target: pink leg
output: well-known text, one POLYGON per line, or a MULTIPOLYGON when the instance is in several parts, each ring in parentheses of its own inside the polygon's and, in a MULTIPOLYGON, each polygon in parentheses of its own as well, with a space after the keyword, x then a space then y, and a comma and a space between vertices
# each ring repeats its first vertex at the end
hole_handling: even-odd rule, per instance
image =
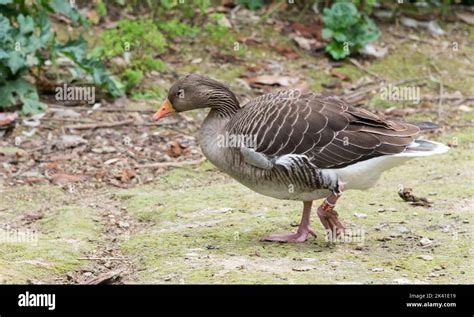
POLYGON ((262 239, 263 241, 280 242, 302 242, 306 241, 309 235, 316 237, 315 232, 311 229, 310 225, 310 215, 311 211, 312 201, 304 201, 304 206, 302 218, 300 224, 296 233, 286 234, 275 234, 267 236, 262 239))
POLYGON ((339 189, 337 193, 334 193, 327 197, 318 209, 317 212, 321 222, 326 230, 328 237, 329 241, 333 241, 334 237, 338 237, 344 233, 345 227, 338 219, 338 213, 334 209, 335 205, 343 190, 343 183, 340 183, 339 189))

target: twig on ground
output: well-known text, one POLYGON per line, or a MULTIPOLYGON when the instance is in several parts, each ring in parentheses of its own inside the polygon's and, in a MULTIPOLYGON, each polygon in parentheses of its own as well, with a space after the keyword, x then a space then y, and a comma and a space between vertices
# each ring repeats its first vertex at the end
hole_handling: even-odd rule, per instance
MULTIPOLYGON (((127 109, 115 107, 102 107, 95 109, 90 108, 92 107, 74 107, 74 110, 80 110, 96 112, 137 112, 148 113, 152 113, 156 112, 156 110, 150 109, 127 109)), ((69 107, 64 107, 67 108, 71 108, 69 107)))
POLYGON ((113 261, 124 261, 128 259, 126 258, 120 257, 81 257, 77 259, 80 260, 92 260, 92 261, 96 260, 113 261))
POLYGON ((55 121, 68 122, 85 123, 94 123, 97 121, 90 119, 70 118, 56 118, 52 117, 54 118, 43 118, 40 120, 51 121, 55 121))
POLYGON ((85 282, 84 284, 92 285, 103 284, 107 284, 119 278, 121 274, 125 271, 126 271, 125 268, 119 268, 115 270, 114 270, 104 273, 85 282))
POLYGON ((127 120, 111 122, 100 122, 96 123, 84 124, 70 125, 64 127, 67 129, 84 130, 88 129, 105 128, 115 127, 130 124, 134 122, 134 120, 132 119, 127 119, 127 120))
POLYGON ((396 37, 403 39, 406 39, 422 43, 432 45, 438 45, 438 43, 433 41, 430 41, 418 38, 417 36, 409 34, 407 35, 401 34, 391 30, 388 30, 388 32, 396 37))
POLYGON ((348 58, 349 62, 355 66, 360 70, 378 79, 379 78, 381 78, 381 76, 367 69, 363 66, 356 60, 352 58, 348 58))
POLYGON ((350 93, 344 95, 344 99, 345 99, 352 102, 354 100, 359 100, 364 99, 359 96, 369 93, 374 90, 379 90, 390 85, 391 84, 394 86, 400 86, 408 83, 420 81, 427 79, 429 78, 425 76, 426 77, 421 77, 408 79, 404 80, 394 83, 386 83, 385 81, 381 80, 377 82, 377 81, 366 84, 360 87, 362 89, 358 89, 350 93))

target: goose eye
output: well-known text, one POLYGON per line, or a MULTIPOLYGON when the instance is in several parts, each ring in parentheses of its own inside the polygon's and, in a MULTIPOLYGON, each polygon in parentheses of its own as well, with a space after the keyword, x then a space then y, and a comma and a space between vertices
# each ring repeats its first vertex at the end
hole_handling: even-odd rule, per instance
POLYGON ((178 89, 177 93, 176 94, 177 97, 180 98, 184 98, 184 89, 178 89))

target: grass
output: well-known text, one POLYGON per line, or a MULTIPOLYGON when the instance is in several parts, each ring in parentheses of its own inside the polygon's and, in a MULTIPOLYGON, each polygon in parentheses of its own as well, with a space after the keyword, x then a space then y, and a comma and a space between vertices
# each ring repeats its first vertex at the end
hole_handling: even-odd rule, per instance
MULTIPOLYGON (((121 238, 117 245, 122 254, 130 260, 134 269, 123 279, 128 283, 374 283, 397 283, 402 278, 414 283, 450 283, 473 284, 474 271, 469 257, 472 253, 473 205, 472 164, 474 157, 473 128, 459 128, 438 136, 438 141, 446 143, 456 139, 459 145, 444 155, 417 159, 387 172, 373 189, 363 192, 349 191, 339 200, 338 209, 344 224, 363 235, 353 242, 329 244, 325 241, 319 219, 313 219, 313 226, 321 235, 302 244, 276 244, 260 242, 259 238, 269 233, 293 231, 301 215, 302 203, 276 200, 256 194, 218 171, 208 162, 192 168, 170 169, 151 184, 138 186, 128 190, 108 189, 110 195, 69 193, 53 185, 27 186, 0 189, 0 221, 11 228, 36 230, 36 243, 13 243, 2 240, 0 250, 0 281, 4 283, 63 282, 66 272, 81 270, 89 266, 78 259, 108 245, 107 232, 101 214, 113 210, 126 210, 133 225, 129 235, 121 238), (397 196, 398 184, 413 188, 415 194, 435 201, 432 208, 412 207, 397 196), (25 219, 30 213, 43 213, 43 218, 28 224, 25 219), (430 246, 423 247, 419 240, 424 237, 434 241, 430 246), (365 213, 367 218, 356 218, 354 213, 365 213), (431 255, 433 260, 420 259, 424 255, 431 255), (380 213, 380 209, 396 209, 380 213)), ((473 80, 458 70, 469 70, 469 66, 453 52, 420 44, 407 42, 396 45, 385 58, 371 63, 366 68, 393 81, 433 75, 445 82, 448 92, 454 87, 466 95, 473 95, 473 80)), ((298 49, 302 56, 300 60, 288 61, 265 45, 247 47, 239 65, 221 64, 212 61, 204 45, 182 47, 184 61, 199 57, 204 60, 200 64, 181 63, 174 69, 177 73, 198 72, 219 78, 238 90, 237 78, 247 70, 245 66, 269 59, 278 61, 288 71, 304 78, 313 90, 321 90, 321 84, 334 80, 317 58, 298 49), (302 68, 308 64, 317 64, 316 68, 302 68)), ((445 104, 448 124, 464 124, 472 121, 474 112, 460 112, 445 104)), ((336 70, 349 76, 354 81, 366 75, 348 62, 336 70)), ((368 105, 375 109, 413 105, 402 103, 387 102, 377 97, 368 105)), ((287 38, 268 27, 261 34, 285 45, 293 45, 287 38)), ((435 112, 417 112, 404 119, 408 121, 439 119, 435 112)), ((167 93, 161 87, 135 98, 155 100, 167 93)), ((469 33, 462 41, 472 41, 474 27, 463 26, 459 34, 469 33)), ((422 88, 422 95, 439 93, 437 85, 431 84, 422 88)), ((143 109, 144 104, 132 101, 125 105, 127 109, 143 109)), ((472 56, 472 49, 462 45, 461 52, 472 56)), ((202 118, 203 111, 195 111, 187 116, 202 118)), ((254 32, 250 29, 241 31, 245 35, 254 32)), ((151 110, 159 105, 144 105, 151 110)), ((13 149, 3 149, 8 155, 13 149)))
MULTIPOLYGON (((462 181, 473 177, 469 166, 474 154, 472 149, 458 148, 445 155, 427 159, 417 159, 386 173, 375 188, 365 192, 347 192, 340 201, 338 212, 349 228, 364 233, 363 241, 328 245, 322 235, 303 244, 275 244, 260 242, 260 237, 272 232, 294 231, 290 223, 299 222, 301 203, 281 201, 261 196, 226 178, 214 182, 216 172, 188 169, 173 170, 165 175, 161 184, 150 185, 144 188, 118 193, 117 197, 125 204, 130 215, 148 224, 146 228, 123 244, 123 252, 134 260, 138 272, 130 281, 144 283, 327 283, 392 283, 403 277, 416 283, 470 283, 474 272, 468 258, 472 248, 470 233, 472 218, 472 184, 462 181), (435 201, 433 208, 414 207, 402 201, 396 193, 400 183, 415 190, 416 194, 435 201), (419 244, 422 236, 433 240, 433 245, 427 248, 419 244), (185 179, 193 179, 186 189, 179 188, 185 179), (356 218, 353 213, 365 213, 368 218, 356 218), (394 208, 398 211, 377 212, 382 208, 394 208), (429 261, 418 258, 427 254, 434 257, 429 261)), ((323 228, 315 218, 313 226, 321 233, 323 228)), ((464 136, 460 133, 454 133, 461 140, 464 136)))

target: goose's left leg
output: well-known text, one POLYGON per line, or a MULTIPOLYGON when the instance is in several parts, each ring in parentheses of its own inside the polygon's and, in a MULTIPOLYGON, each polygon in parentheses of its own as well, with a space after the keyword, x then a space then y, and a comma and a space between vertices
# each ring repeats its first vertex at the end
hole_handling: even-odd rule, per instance
POLYGON ((329 241, 333 241, 334 238, 338 237, 344 233, 345 227, 338 219, 338 213, 334 209, 336 203, 339 197, 341 196, 344 189, 344 183, 339 182, 337 188, 331 195, 327 197, 318 209, 317 212, 321 222, 326 230, 329 241))
POLYGON ((262 239, 263 241, 280 242, 302 242, 306 241, 309 235, 316 237, 315 232, 311 229, 310 224, 310 216, 312 204, 312 201, 305 201, 304 205, 302 218, 300 224, 296 233, 284 234, 275 234, 267 236, 262 239))

